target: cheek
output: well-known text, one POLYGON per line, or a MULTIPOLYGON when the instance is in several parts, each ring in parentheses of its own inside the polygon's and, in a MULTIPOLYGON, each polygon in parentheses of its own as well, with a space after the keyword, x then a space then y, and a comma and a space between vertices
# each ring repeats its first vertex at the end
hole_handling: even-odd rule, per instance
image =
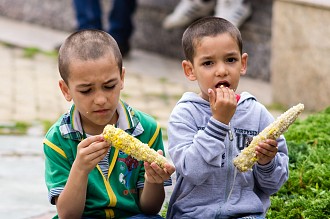
POLYGON ((240 76, 240 74, 236 74, 234 78, 235 78, 236 83, 238 83, 240 79, 241 74, 240 76))
POLYGON ((118 99, 120 96, 121 90, 124 89, 120 86, 116 87, 113 91, 112 89, 112 93, 111 91, 109 95, 111 98, 112 99, 118 99))
POLYGON ((199 80, 203 85, 208 87, 213 85, 214 77, 206 74, 201 76, 200 76, 199 80))
POLYGON ((87 112, 89 108, 90 105, 91 107, 92 101, 89 99, 91 98, 85 97, 81 97, 83 98, 80 98, 76 99, 78 98, 73 99, 73 101, 76 106, 79 110, 80 111, 85 111, 87 112))
POLYGON ((120 97, 121 89, 119 86, 118 88, 116 88, 110 92, 109 91, 106 95, 107 101, 109 106, 112 106, 112 108, 116 108, 121 96, 120 97))
POLYGON ((93 102, 97 96, 98 95, 94 92, 85 94, 78 92, 77 91, 73 97, 73 101, 75 101, 81 105, 81 106, 88 107, 92 102, 93 104, 93 102))

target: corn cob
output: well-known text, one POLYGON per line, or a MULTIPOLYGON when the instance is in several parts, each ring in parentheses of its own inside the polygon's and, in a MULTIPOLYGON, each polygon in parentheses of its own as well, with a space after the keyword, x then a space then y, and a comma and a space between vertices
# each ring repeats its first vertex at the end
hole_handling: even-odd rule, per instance
POLYGON ((164 165, 167 161, 165 157, 161 155, 157 152, 149 147, 148 144, 143 143, 138 139, 130 135, 121 129, 117 128, 112 125, 108 125, 104 128, 103 135, 105 140, 111 144, 116 148, 120 150, 129 155, 130 155, 138 160, 146 161, 150 163, 154 162, 159 166, 164 169, 164 165))
POLYGON ((233 164, 240 172, 244 172, 252 169, 253 165, 257 162, 257 156, 256 158, 255 148, 259 143, 264 141, 267 139, 276 139, 288 129, 291 124, 295 121, 298 116, 304 109, 304 105, 300 103, 292 107, 284 113, 277 118, 274 122, 269 125, 261 132, 257 136, 253 137, 253 139, 249 146, 242 151, 237 157, 233 159, 233 164))

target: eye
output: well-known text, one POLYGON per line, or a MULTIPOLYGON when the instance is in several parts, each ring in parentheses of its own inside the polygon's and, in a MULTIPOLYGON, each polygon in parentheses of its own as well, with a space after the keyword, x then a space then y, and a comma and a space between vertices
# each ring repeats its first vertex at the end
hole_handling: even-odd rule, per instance
POLYGON ((229 58, 228 57, 227 62, 232 63, 236 62, 238 60, 235 58, 229 58))
POLYGON ((213 62, 211 61, 206 61, 201 64, 204 66, 209 66, 213 64, 213 62))
POLYGON ((84 90, 78 91, 82 94, 86 94, 90 93, 91 89, 86 89, 88 90, 84 90))
POLYGON ((115 88, 116 86, 117 85, 114 85, 110 86, 104 86, 105 89, 109 89, 110 90, 115 88))

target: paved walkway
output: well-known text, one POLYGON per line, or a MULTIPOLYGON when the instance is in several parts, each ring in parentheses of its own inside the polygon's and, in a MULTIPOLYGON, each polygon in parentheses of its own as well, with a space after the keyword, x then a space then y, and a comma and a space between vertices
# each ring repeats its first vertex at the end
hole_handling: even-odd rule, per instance
MULTIPOLYGON (((64 40, 68 33, 52 30, 42 27, 10 20, 0 17, 0 29, 5 31, 0 31, 0 55, 0 99, 1 103, 0 114, 0 126, 9 126, 14 122, 27 122, 33 125, 28 136, 0 136, 0 157, 1 161, 0 170, 0 218, 31 219, 42 219, 51 218, 54 214, 55 208, 47 202, 47 193, 43 177, 43 168, 42 139, 43 131, 39 122, 44 121, 54 122, 62 112, 66 112, 70 104, 65 101, 58 87, 59 74, 57 70, 56 56, 39 52, 31 57, 31 51, 36 48, 43 51, 48 51, 58 45, 64 40)), ((131 105, 154 116, 160 123, 166 133, 167 118, 176 102, 185 91, 197 91, 197 85, 186 80, 182 72, 180 61, 139 50, 133 50, 128 58, 123 61, 127 70, 124 89, 122 93, 122 98, 131 105)), ((270 85, 262 81, 250 79, 246 77, 241 80, 238 91, 244 90, 253 93, 263 104, 271 104, 271 94, 270 85)))

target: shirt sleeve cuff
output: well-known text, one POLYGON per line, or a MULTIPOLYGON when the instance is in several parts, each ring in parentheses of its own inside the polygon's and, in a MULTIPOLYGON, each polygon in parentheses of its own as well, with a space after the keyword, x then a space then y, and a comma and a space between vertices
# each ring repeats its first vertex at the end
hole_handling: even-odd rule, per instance
POLYGON ((275 165, 276 161, 275 163, 276 156, 275 158, 271 160, 268 164, 264 165, 262 165, 257 163, 256 167, 257 167, 258 172, 262 173, 260 174, 268 175, 272 173, 274 171, 275 167, 275 165))
POLYGON ((53 205, 57 204, 55 202, 55 198, 59 196, 63 190, 65 188, 59 187, 51 189, 49 193, 48 192, 48 196, 49 202, 53 205))
POLYGON ((224 141, 225 138, 229 129, 229 126, 222 123, 218 121, 212 117, 211 117, 207 125, 204 130, 207 134, 219 140, 224 141))

